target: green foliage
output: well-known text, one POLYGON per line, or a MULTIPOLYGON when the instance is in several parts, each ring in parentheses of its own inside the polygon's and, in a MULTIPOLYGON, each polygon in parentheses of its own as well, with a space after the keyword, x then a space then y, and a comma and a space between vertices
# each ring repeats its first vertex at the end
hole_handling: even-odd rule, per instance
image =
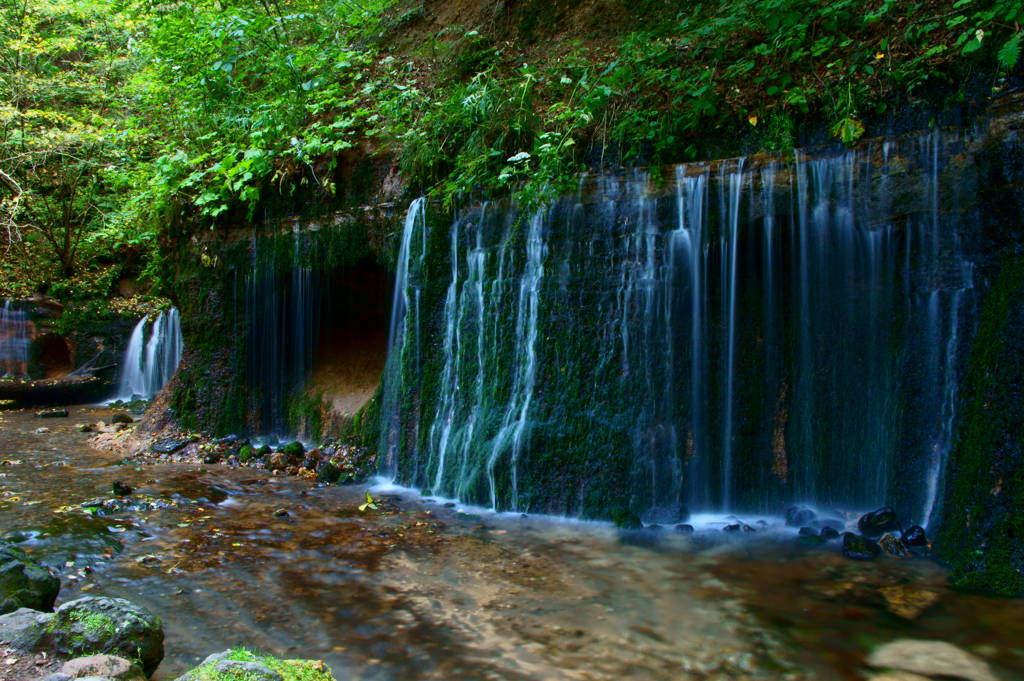
POLYGON ((365 493, 365 502, 358 507, 359 512, 364 512, 369 509, 372 510, 377 510, 378 506, 376 502, 373 498, 370 492, 367 490, 365 493))
MULTIPOLYGON (((17 245, 17 266, 0 263, 0 289, 13 294, 44 287, 104 296, 126 269, 160 283, 158 236, 181 225, 210 227, 248 216, 269 196, 298 193, 328 202, 337 193, 335 168, 342 160, 374 152, 399 159, 411 184, 450 205, 469 195, 511 194, 527 208, 571 187, 578 172, 590 165, 673 163, 723 151, 786 150, 807 121, 817 121, 845 144, 868 133, 870 120, 903 103, 913 104, 933 84, 955 97, 961 84, 979 70, 997 76, 1019 68, 1024 10, 1017 0, 958 0, 950 6, 917 0, 716 0, 680 5, 674 14, 657 2, 638 6, 636 25, 611 43, 531 56, 489 29, 449 25, 400 57, 389 53, 388 39, 427 17, 423 5, 410 9, 387 0, 233 0, 125 6, 113 0, 13 0, 0 8, 0 234, 17 245), (93 278, 88 286, 74 280, 86 272, 93 278)), ((553 3, 526 3, 518 14, 521 39, 542 39, 563 8, 553 3)))

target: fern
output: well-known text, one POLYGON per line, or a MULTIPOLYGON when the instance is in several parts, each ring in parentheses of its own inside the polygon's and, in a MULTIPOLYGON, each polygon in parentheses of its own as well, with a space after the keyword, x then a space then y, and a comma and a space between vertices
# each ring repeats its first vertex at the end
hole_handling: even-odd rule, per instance
POLYGON ((1019 60, 1021 52, 1021 40, 1023 33, 1017 32, 1005 43, 999 51, 997 57, 1001 66, 1008 70, 1013 69, 1019 60))

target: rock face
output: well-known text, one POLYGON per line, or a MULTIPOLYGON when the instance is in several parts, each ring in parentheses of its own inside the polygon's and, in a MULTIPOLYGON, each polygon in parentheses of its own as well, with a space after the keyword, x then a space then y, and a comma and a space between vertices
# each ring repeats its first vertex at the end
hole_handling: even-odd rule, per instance
POLYGON ((884 645, 872 652, 868 659, 868 664, 873 667, 904 671, 929 676, 949 677, 969 681, 998 681, 986 662, 946 642, 902 639, 884 645))
POLYGON ((87 657, 75 658, 65 663, 61 668, 59 673, 64 674, 74 679, 79 679, 85 677, 100 677, 110 679, 114 681, 146 681, 146 676, 139 666, 123 658, 111 655, 93 655, 87 657))
POLYGON ((59 579, 33 561, 28 554, 8 544, 0 543, 0 614, 10 613, 20 608, 30 608, 34 610, 48 611, 52 609, 60 587, 59 579))
POLYGON ((164 634, 160 620, 145 610, 124 599, 97 597, 85 597, 63 604, 52 615, 24 609, 0 617, 0 639, 7 640, 12 648, 24 652, 46 652, 59 658, 75 658, 85 654, 107 653, 138 661, 146 675, 152 674, 162 659, 164 634))
MULTIPOLYGON (((1024 391, 1020 390, 1024 382, 1024 257, 1015 246, 1014 255, 1003 260, 987 295, 973 343, 962 393, 964 405, 958 435, 949 461, 942 521, 935 541, 940 553, 951 565, 953 583, 964 589, 991 591, 1005 596, 1024 596, 1024 473, 1024 391)), ((1014 203, 999 194, 1006 220, 986 227, 997 238, 1011 225, 1020 225, 1024 190, 1016 190, 1014 203)), ((1024 166, 1018 163, 1011 176, 1002 176, 1002 170, 985 179, 993 186, 1024 187, 1024 166)), ((1019 158, 1024 135, 1014 134, 1018 141, 1013 152, 1019 158)))

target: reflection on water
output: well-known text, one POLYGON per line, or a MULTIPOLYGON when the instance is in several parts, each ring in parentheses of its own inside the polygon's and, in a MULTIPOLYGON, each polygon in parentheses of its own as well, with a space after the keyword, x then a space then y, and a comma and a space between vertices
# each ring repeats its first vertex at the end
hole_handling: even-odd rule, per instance
POLYGON ((166 621, 168 656, 155 678, 171 679, 209 653, 238 644, 282 655, 324 658, 340 678, 381 681, 517 679, 864 679, 864 653, 877 643, 904 637, 947 639, 984 656, 1011 676, 1024 670, 1024 622, 1021 602, 952 593, 939 567, 920 560, 854 564, 828 552, 802 552, 788 542, 708 542, 709 534, 664 539, 657 533, 621 538, 606 525, 467 513, 403 493, 386 493, 378 511, 359 513, 363 488, 313 488, 308 482, 223 466, 120 465, 115 457, 89 449, 74 423, 104 419, 106 411, 73 410, 70 420, 47 420, 48 433, 33 432, 43 423, 24 412, 0 412, 0 447, 7 465, 0 467, 0 531, 22 531, 26 547, 63 571, 62 601, 87 593, 127 597, 157 612, 166 621), (137 489, 124 512, 85 512, 80 503, 109 496, 114 479, 137 489))

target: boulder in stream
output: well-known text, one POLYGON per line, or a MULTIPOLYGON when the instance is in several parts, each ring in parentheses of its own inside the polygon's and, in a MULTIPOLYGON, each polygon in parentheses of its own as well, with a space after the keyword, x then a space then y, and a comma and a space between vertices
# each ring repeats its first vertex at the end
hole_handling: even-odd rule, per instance
POLYGON ((60 580, 47 569, 39 565, 25 552, 9 544, 0 543, 0 614, 10 613, 20 608, 30 608, 34 610, 47 611, 52 609, 60 588, 60 580))
POLYGON ((878 557, 883 551, 877 543, 866 537, 849 532, 842 534, 842 555, 853 560, 872 560, 878 557))
POLYGON ((878 537, 888 532, 900 530, 900 524, 895 510, 889 507, 884 507, 870 512, 866 513, 859 518, 858 523, 858 529, 863 536, 870 537, 878 537))
POLYGON ((912 525, 902 532, 901 539, 904 545, 908 547, 927 547, 930 543, 923 527, 916 525, 912 525))
POLYGON ((63 418, 69 416, 69 411, 66 409, 46 409, 48 410, 43 410, 36 413, 36 417, 41 418, 63 418))

